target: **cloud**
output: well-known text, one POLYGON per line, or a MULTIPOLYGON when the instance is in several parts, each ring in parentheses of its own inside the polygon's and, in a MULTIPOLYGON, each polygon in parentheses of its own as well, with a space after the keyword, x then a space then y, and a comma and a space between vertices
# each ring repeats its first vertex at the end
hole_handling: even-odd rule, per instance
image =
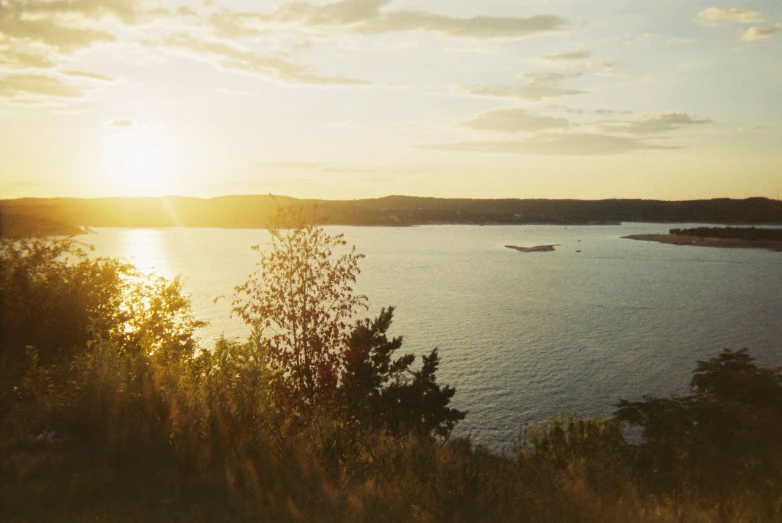
POLYGON ((84 78, 108 82, 112 82, 115 80, 113 78, 100 74, 86 71, 72 70, 66 70, 62 73, 71 76, 84 78))
POLYGON ((492 153, 532 155, 592 156, 611 155, 635 151, 676 149, 678 147, 662 144, 652 143, 642 139, 623 137, 597 133, 550 133, 531 136, 528 140, 518 141, 466 142, 435 145, 426 145, 422 148, 438 150, 492 153))
POLYGON ((518 108, 505 110, 495 110, 483 113, 472 119, 462 122, 462 126, 474 129, 508 133, 519 132, 531 132, 554 129, 562 129, 568 127, 571 123, 565 118, 537 114, 523 109, 518 108))
POLYGON ((591 54, 589 50, 580 50, 582 51, 577 51, 565 53, 551 54, 541 57, 546 60, 553 61, 566 61, 583 60, 589 58, 591 54))
POLYGON ((124 118, 116 118, 106 122, 103 124, 107 127, 121 131, 145 131, 154 128, 158 128, 165 127, 165 123, 152 121, 141 122, 132 118, 122 117, 124 118))
POLYGON ((115 36, 105 31, 89 29, 84 27, 68 25, 52 18, 29 18, 20 14, 11 12, 5 12, 0 15, 0 33, 24 42, 40 42, 53 47, 62 52, 67 52, 80 48, 87 47, 97 42, 104 42, 116 40, 115 36))
POLYGON ((756 11, 738 8, 721 9, 712 7, 699 12, 697 16, 696 21, 703 25, 717 25, 724 22, 739 23, 756 23, 765 21, 756 11))
POLYGON ((564 87, 564 83, 573 78, 580 77, 581 73, 536 72, 525 74, 524 78, 528 79, 527 84, 517 85, 478 85, 464 87, 470 94, 500 97, 512 97, 537 101, 545 99, 571 95, 581 94, 585 91, 564 87))
POLYGON ((419 30, 435 32, 449 36, 482 39, 499 38, 516 38, 563 30, 566 24, 565 20, 552 15, 540 15, 524 18, 479 16, 468 18, 457 18, 433 14, 421 11, 395 11, 387 14, 379 19, 370 21, 360 28, 360 32, 375 34, 389 32, 419 30))
POLYGON ((305 2, 295 1, 282 4, 271 14, 264 18, 269 21, 293 24, 316 29, 330 29, 337 28, 357 33, 372 34, 420 30, 442 34, 448 36, 482 39, 497 38, 515 38, 565 30, 568 21, 553 15, 538 15, 527 17, 498 17, 492 16, 456 17, 437 14, 421 10, 404 9, 384 11, 380 9, 391 2, 388 0, 341 0, 323 5, 315 5, 305 2))
POLYGON ((184 17, 193 16, 198 16, 197 13, 193 11, 190 7, 182 5, 181 5, 176 8, 175 13, 178 16, 184 17))
POLYGON ((108 123, 108 127, 126 129, 133 128, 134 124, 133 120, 129 118, 121 118, 119 119, 115 119, 108 123))
MULTIPOLYGON (((61 53, 66 53, 98 43, 116 41, 116 36, 97 25, 106 17, 112 17, 128 25, 134 25, 162 16, 170 16, 169 10, 146 8, 144 0, 0 0, 0 41, 6 40, 15 47, 28 43, 40 43, 54 48, 61 53)), ((176 12, 182 14, 193 11, 185 7, 179 7, 176 12)))
POLYGON ((182 32, 168 37, 160 43, 168 47, 184 49, 204 59, 217 59, 219 65, 229 69, 262 74, 287 82, 294 83, 316 85, 364 85, 370 82, 343 76, 326 76, 318 74, 312 65, 293 62, 278 57, 258 54, 253 51, 217 41, 198 40, 182 32))
POLYGON ((207 20, 207 24, 213 31, 218 36, 226 38, 234 38, 257 35, 263 33, 261 29, 247 25, 248 15, 241 13, 234 13, 226 11, 224 12, 210 14, 207 20))
POLYGON ((623 110, 611 109, 599 108, 601 109, 596 109, 592 111, 592 113, 600 115, 621 114, 630 114, 633 112, 629 110, 623 110))
POLYGON ((13 75, 7 75, 0 78, 0 97, 3 97, 18 101, 29 101, 44 97, 76 98, 83 94, 83 90, 76 86, 62 82, 59 78, 52 76, 36 74, 17 74, 13 75))
POLYGON ((603 128, 616 132, 621 132, 633 134, 657 134, 677 130, 683 127, 713 123, 711 119, 697 119, 684 112, 667 112, 646 116, 636 121, 614 122, 607 122, 603 124, 603 128))
POLYGON ((591 52, 587 50, 581 50, 570 52, 545 55, 541 57, 544 60, 551 62, 560 66, 593 69, 598 69, 609 70, 613 69, 614 64, 610 62, 594 61, 586 61, 591 56, 591 52))
POLYGON ((751 124, 743 126, 742 126, 737 129, 739 132, 760 131, 764 131, 769 129, 770 128, 766 125, 762 124, 751 124))
POLYGON ((109 15, 113 16, 128 24, 135 23, 138 15, 142 12, 141 0, 46 0, 26 1, 12 0, 7 2, 8 9, 12 11, 26 13, 30 15, 80 16, 86 18, 97 19, 109 15))
POLYGON ((3 42, 0 46, 0 64, 12 67, 27 68, 48 68, 53 67, 57 64, 48 54, 44 54, 36 51, 27 51, 3 42))
POLYGON ((747 30, 741 39, 748 41, 764 39, 769 38, 778 32, 780 26, 776 25, 766 26, 752 27, 747 30))
POLYGON ((296 1, 285 3, 279 6, 270 18, 277 21, 313 26, 333 26, 357 24, 382 17, 381 8, 392 0, 343 0, 321 5, 315 5, 305 2, 296 1))

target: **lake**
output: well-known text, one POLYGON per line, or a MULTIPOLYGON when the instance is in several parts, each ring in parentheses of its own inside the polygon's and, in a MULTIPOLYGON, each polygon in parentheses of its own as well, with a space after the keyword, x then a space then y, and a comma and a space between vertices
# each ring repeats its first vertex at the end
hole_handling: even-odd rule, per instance
MULTIPOLYGON (((569 410, 582 415, 610 414, 619 398, 636 399, 645 394, 686 393, 696 361, 711 358, 724 348, 749 348, 760 364, 782 366, 782 254, 754 249, 720 249, 667 245, 620 238, 628 234, 662 233, 673 227, 688 228, 693 224, 628 224, 617 226, 427 226, 399 228, 326 227, 332 233, 343 233, 347 242, 365 254, 356 290, 369 297, 371 315, 392 304, 396 309, 392 334, 404 336, 403 352, 425 353, 438 346, 442 360, 438 380, 458 388, 452 405, 470 411, 455 433, 496 448, 506 448, 516 440, 523 426, 569 410), (559 244, 554 252, 521 253, 503 247, 507 244, 522 245, 559 244)), ((248 329, 229 313, 233 286, 246 281, 259 256, 248 247, 269 241, 265 230, 200 229, 188 228, 138 229, 101 228, 82 239, 95 246, 95 254, 126 258, 142 270, 168 277, 182 274, 197 318, 211 322, 199 335, 206 345, 219 336, 245 338, 248 329)))

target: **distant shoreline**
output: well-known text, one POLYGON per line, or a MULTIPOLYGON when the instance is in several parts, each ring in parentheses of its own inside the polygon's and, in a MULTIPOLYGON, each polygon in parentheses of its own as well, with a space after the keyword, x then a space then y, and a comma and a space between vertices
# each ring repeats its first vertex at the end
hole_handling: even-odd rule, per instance
POLYGON ((720 238, 698 237, 669 234, 636 234, 622 237, 626 239, 645 241, 676 245, 718 248, 748 248, 763 249, 775 252, 782 252, 782 241, 749 240, 720 238))
POLYGON ((32 221, 37 220, 92 227, 199 227, 237 229, 263 228, 274 225, 295 225, 300 221, 331 225, 401 227, 421 225, 520 225, 609 226, 629 222, 758 225, 782 224, 782 202, 765 198, 693 200, 684 201, 632 200, 627 199, 593 200, 496 199, 492 200, 429 198, 398 196, 359 200, 302 200, 283 196, 261 195, 238 195, 205 199, 181 197, 151 198, 109 198, 87 199, 69 198, 0 200, 0 221, 6 216, 25 216, 32 221))

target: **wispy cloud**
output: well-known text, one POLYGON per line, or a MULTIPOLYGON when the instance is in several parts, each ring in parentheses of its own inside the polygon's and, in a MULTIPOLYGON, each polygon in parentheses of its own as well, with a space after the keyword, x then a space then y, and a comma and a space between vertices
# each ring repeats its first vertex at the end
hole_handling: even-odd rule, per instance
POLYGON ((107 123, 107 126, 113 128, 125 129, 129 129, 134 128, 134 121, 129 118, 121 118, 119 119, 115 119, 107 123))
POLYGON ((314 67, 308 64, 293 62, 279 57, 259 54, 251 50, 219 41, 197 39, 187 34, 179 33, 170 36, 157 43, 170 48, 177 48, 185 50, 202 59, 216 60, 218 65, 229 69, 262 74, 285 82, 316 85, 361 85, 370 83, 363 80, 342 76, 331 76, 319 74, 314 67))
POLYGON ((589 50, 579 50, 570 52, 550 54, 542 56, 541 59, 561 67, 587 69, 602 69, 608 71, 614 69, 614 64, 610 62, 588 60, 592 54, 589 50))
POLYGON ((626 114, 631 114, 633 111, 622 109, 614 109, 600 108, 592 111, 592 113, 600 115, 626 114))
POLYGON ((697 22, 703 25, 717 25, 724 22, 735 23, 742 23, 746 24, 763 22, 764 20, 756 11, 738 8, 729 8, 725 9, 710 7, 699 12, 696 19, 697 22))
POLYGON ((228 11, 224 11, 210 14, 207 19, 207 24, 213 31, 218 36, 225 38, 235 38, 261 34, 265 31, 255 25, 251 25, 247 22, 253 21, 257 21, 259 17, 245 13, 235 13, 228 11))
MULTIPOLYGON (((709 8, 700 12, 695 20, 702 25, 714 26, 724 23, 757 24, 767 21, 757 12, 752 10, 736 8, 727 9, 709 8)), ((766 39, 771 37, 779 31, 780 24, 769 24, 771 25, 749 27, 743 34, 741 39, 745 41, 752 41, 766 39)))
POLYGON ((53 18, 30 18, 17 13, 12 13, 0 11, 0 33, 23 42, 39 42, 53 47, 62 52, 68 52, 80 48, 87 47, 97 42, 107 42, 116 40, 115 36, 108 32, 69 24, 53 18))
POLYGON ((0 77, 0 96, 17 101, 34 101, 38 99, 51 97, 62 98, 75 98, 83 95, 83 89, 77 86, 66 83, 54 76, 35 74, 15 74, 0 77))
POLYGON ((570 125, 569 119, 538 114, 519 108, 515 109, 489 111, 461 123, 462 126, 474 129, 506 133, 525 132, 533 132, 554 129, 563 129, 570 125))
POLYGON ((779 30, 779 25, 772 25, 768 26, 764 26, 752 27, 747 30, 743 35, 742 39, 746 41, 760 40, 769 38, 776 34, 779 30))
POLYGON ((133 23, 143 8, 142 2, 138 0, 57 0, 29 1, 11 0, 7 2, 11 10, 18 10, 32 12, 40 14, 79 16, 96 19, 109 15, 113 16, 126 23, 133 23))
POLYGON ((62 54, 89 47, 96 44, 117 41, 116 35, 107 30, 103 20, 108 17, 113 18, 126 25, 136 25, 162 17, 181 16, 194 13, 187 7, 181 6, 172 13, 163 8, 149 8, 147 2, 140 0, 1 0, 0 5, 0 62, 28 67, 51 67, 55 65, 50 56, 24 48, 31 45, 49 47, 62 54))
POLYGON ((676 149, 676 146, 654 143, 647 140, 635 138, 596 133, 548 133, 535 135, 524 141, 500 141, 466 142, 430 145, 425 145, 421 148, 437 150, 532 155, 592 156, 612 155, 635 151, 676 149))
POLYGON ((559 62, 562 61, 569 61, 584 60, 590 57, 591 53, 587 50, 581 50, 579 51, 544 55, 542 58, 546 60, 559 62))
POLYGON ((438 14, 422 10, 403 9, 391 10, 382 10, 391 0, 341 0, 323 5, 315 5, 307 2, 295 1, 282 4, 272 13, 263 18, 268 21, 290 24, 321 30, 339 30, 367 34, 375 34, 408 31, 427 31, 447 36, 482 39, 499 38, 516 38, 565 30, 568 22, 560 17, 546 14, 523 17, 474 16, 470 17, 457 17, 438 14))
POLYGON ((196 12, 194 11, 189 7, 184 5, 180 5, 175 9, 174 13, 178 16, 186 17, 193 16, 198 16, 196 12))
POLYGON ((113 82, 114 79, 108 76, 92 72, 76 70, 65 70, 61 72, 69 76, 84 78, 106 82, 113 82))
POLYGON ((617 122, 603 122, 602 128, 616 132, 645 135, 658 134, 673 131, 686 127, 714 123, 709 119, 702 119, 696 118, 684 112, 667 112, 644 116, 636 120, 617 122))
POLYGON ((49 54, 43 53, 39 51, 25 50, 7 43, 0 43, 0 64, 11 67, 26 68, 47 68, 54 67, 56 63, 49 54))
POLYGON ((153 128, 158 128, 165 127, 164 122, 148 121, 140 121, 136 119, 128 117, 120 117, 105 122, 104 125, 109 128, 119 131, 131 131, 136 132, 149 130, 153 128))
POLYGON ((536 72, 525 74, 522 78, 528 79, 526 83, 518 85, 477 85, 465 87, 466 91, 472 94, 499 97, 511 97, 536 101, 564 96, 582 94, 584 91, 564 86, 569 80, 579 77, 581 73, 536 72))

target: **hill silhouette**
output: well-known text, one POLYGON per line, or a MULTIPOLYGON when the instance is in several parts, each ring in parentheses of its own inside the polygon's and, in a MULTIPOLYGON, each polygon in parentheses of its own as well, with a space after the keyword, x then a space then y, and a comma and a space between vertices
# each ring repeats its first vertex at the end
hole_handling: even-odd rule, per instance
POLYGON ((26 198, 0 201, 0 218, 7 222, 7 215, 24 216, 32 219, 91 227, 159 227, 176 226, 232 228, 259 228, 268 226, 280 207, 300 206, 307 217, 318 223, 367 226, 406 226, 432 224, 560 224, 564 225, 613 224, 625 221, 674 223, 679 222, 733 224, 782 224, 782 201, 763 198, 674 201, 627 199, 589 200, 511 199, 454 199, 400 196, 355 200, 316 200, 267 195, 235 195, 205 199, 179 196, 126 198, 120 197, 88 199, 72 198, 26 198))

